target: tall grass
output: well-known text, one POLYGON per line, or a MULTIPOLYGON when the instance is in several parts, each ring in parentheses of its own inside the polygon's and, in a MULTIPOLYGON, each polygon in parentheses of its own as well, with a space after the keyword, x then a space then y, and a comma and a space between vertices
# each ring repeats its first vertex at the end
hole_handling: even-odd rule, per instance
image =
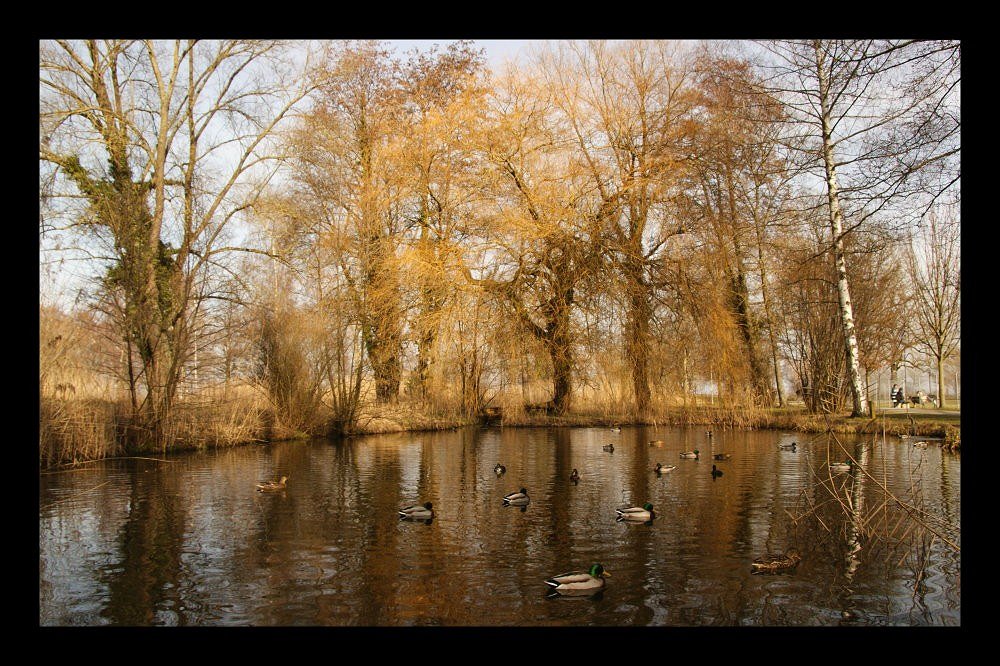
POLYGON ((59 464, 119 455, 123 450, 122 440, 116 435, 125 404, 96 399, 67 399, 42 396, 40 403, 39 461, 42 468, 59 464))
MULTIPOLYGON (((88 397, 78 398, 43 393, 40 400, 39 462, 42 468, 69 463, 142 452, 142 448, 131 444, 142 439, 134 437, 133 424, 129 418, 128 400, 113 400, 88 397)), ((179 399, 169 419, 163 426, 169 451, 231 446, 263 440, 267 437, 266 427, 268 407, 266 399, 250 387, 204 389, 200 393, 179 399)))
POLYGON ((194 449, 231 446, 256 441, 263 441, 266 437, 265 426, 268 407, 266 400, 250 387, 214 387, 204 389, 197 394, 180 401, 172 413, 166 428, 168 439, 177 448, 194 449))
MULTIPOLYGON (((944 437, 944 447, 952 451, 960 448, 960 430, 953 425, 934 420, 910 422, 889 419, 853 419, 843 416, 811 414, 801 410, 776 409, 735 405, 701 405, 658 402, 645 418, 634 418, 625 407, 602 401, 577 401, 577 408, 559 417, 538 409, 526 409, 519 392, 500 395, 490 405, 501 408, 503 426, 704 425, 738 429, 780 429, 801 432, 824 432, 904 434, 944 437)), ((281 426, 267 397, 251 385, 230 387, 208 388, 180 398, 170 419, 164 426, 168 439, 168 451, 232 446, 246 443, 286 439, 302 435, 281 426)), ((130 426, 127 400, 56 396, 50 393, 41 397, 39 454, 41 467, 139 452, 126 446, 130 426)), ((392 405, 377 405, 367 400, 359 412, 358 422, 347 435, 454 428, 478 423, 476 416, 463 414, 457 394, 454 401, 403 400, 392 405)))

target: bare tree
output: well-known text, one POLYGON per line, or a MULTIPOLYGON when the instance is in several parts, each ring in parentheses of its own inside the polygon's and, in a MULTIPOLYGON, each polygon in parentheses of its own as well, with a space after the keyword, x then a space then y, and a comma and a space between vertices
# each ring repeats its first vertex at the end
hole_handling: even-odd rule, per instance
POLYGON ((82 196, 90 207, 66 226, 90 231, 105 239, 111 251, 105 257, 104 289, 118 294, 117 309, 129 362, 136 353, 140 366, 128 373, 139 442, 163 444, 164 422, 170 415, 180 377, 192 349, 192 325, 205 301, 203 274, 218 268, 220 260, 237 247, 227 245, 225 231, 257 194, 266 176, 268 137, 310 89, 309 82, 290 83, 282 78, 281 48, 277 43, 233 40, 219 42, 131 40, 56 41, 43 43, 40 50, 41 122, 43 130, 39 156, 69 182, 59 194, 82 196), (267 79, 258 74, 268 64, 267 79), (141 380, 142 396, 135 387, 141 380))
POLYGON ((903 352, 910 343, 910 320, 912 312, 912 290, 906 277, 905 264, 896 245, 888 245, 876 229, 876 233, 860 231, 848 237, 846 250, 851 259, 849 277, 851 281, 856 315, 855 323, 859 339, 859 359, 864 375, 869 401, 876 399, 871 394, 872 384, 870 374, 902 358, 903 352))
POLYGON ((399 66, 384 45, 374 41, 331 44, 319 69, 325 79, 314 104, 294 138, 295 172, 293 177, 310 190, 322 217, 313 221, 322 222, 337 241, 350 243, 340 255, 344 262, 342 276, 350 282, 362 326, 366 355, 374 376, 376 397, 380 404, 397 400, 402 373, 402 351, 404 323, 399 254, 405 223, 403 212, 406 184, 399 168, 396 155, 402 110, 399 85, 399 66))
POLYGON ((816 248, 823 246, 822 222, 813 218, 804 220, 806 224, 800 233, 786 239, 784 251, 787 259, 780 268, 780 279, 784 286, 779 293, 778 305, 782 315, 781 338, 785 354, 790 361, 801 391, 803 400, 809 410, 815 412, 834 412, 842 406, 843 382, 845 363, 844 347, 838 338, 839 320, 833 267, 823 261, 816 248))
POLYGON ((939 401, 942 407, 945 403, 944 365, 947 359, 958 350, 960 342, 960 228, 957 216, 951 208, 932 210, 909 245, 907 255, 907 270, 914 296, 916 346, 935 359, 939 401))
POLYGON ((717 57, 707 54, 698 63, 701 117, 695 131, 696 149, 690 184, 684 195, 690 220, 697 221, 712 248, 713 262, 720 270, 719 284, 724 285, 726 301, 744 349, 743 358, 754 400, 767 402, 771 391, 764 353, 764 342, 770 342, 774 383, 781 403, 781 385, 771 313, 766 255, 768 241, 773 228, 780 224, 787 197, 787 171, 778 141, 778 129, 783 112, 777 100, 761 91, 759 82, 747 62, 735 58, 717 57), (752 301, 757 300, 757 288, 762 306, 754 309, 752 301), (758 279, 759 287, 751 286, 758 279))
POLYGON ((844 244, 845 236, 869 219, 891 212, 899 219, 920 210, 957 185, 960 120, 958 116, 959 52, 958 43, 903 40, 813 40, 793 42, 772 42, 765 45, 771 56, 762 66, 772 92, 783 100, 791 122, 787 145, 798 153, 803 171, 822 178, 830 229, 829 249, 836 271, 839 308, 855 417, 866 413, 866 398, 860 371, 859 352, 844 244), (913 201, 908 212, 903 206, 913 201))

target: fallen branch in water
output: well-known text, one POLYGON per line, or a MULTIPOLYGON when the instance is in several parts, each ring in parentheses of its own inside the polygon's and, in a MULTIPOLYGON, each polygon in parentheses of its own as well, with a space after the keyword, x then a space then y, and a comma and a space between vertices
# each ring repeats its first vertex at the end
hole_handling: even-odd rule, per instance
MULTIPOLYGON (((831 529, 820 519, 819 510, 831 502, 838 503, 858 534, 867 540, 882 538, 895 541, 897 546, 921 533, 927 533, 956 552, 961 552, 957 537, 961 529, 945 517, 926 510, 918 496, 902 499, 890 490, 886 479, 876 478, 869 469, 870 463, 862 464, 838 439, 832 429, 827 432, 826 464, 835 459, 850 461, 851 471, 848 475, 834 475, 827 466, 825 474, 814 472, 813 490, 821 486, 827 499, 817 501, 806 487, 802 489, 801 498, 805 503, 805 510, 792 518, 796 523, 811 515, 828 533, 831 529), (874 491, 878 494, 871 508, 862 509, 855 506, 856 484, 864 480, 869 487, 865 495, 874 491), (890 507, 900 511, 890 520, 890 507), (841 450, 834 456, 833 443, 841 450)), ((912 496, 919 494, 920 486, 911 469, 911 480, 905 492, 912 496)), ((874 453, 873 443, 861 445, 864 453, 874 453)), ((922 469, 923 459, 917 462, 916 470, 922 469)))
MULTIPOLYGON (((137 456, 117 456, 85 461, 77 461, 70 463, 65 463, 59 466, 65 466, 76 467, 80 465, 97 463, 109 460, 127 460, 131 459, 140 460, 146 460, 169 463, 175 463, 179 461, 137 456)), ((40 472, 40 474, 47 474, 62 473, 74 471, 83 471, 80 469, 70 469, 68 470, 61 470, 40 472)))
POLYGON ((109 480, 87 490, 74 493, 72 495, 39 507, 41 510, 45 510, 54 506, 76 498, 80 495, 89 493, 111 482, 109 480))

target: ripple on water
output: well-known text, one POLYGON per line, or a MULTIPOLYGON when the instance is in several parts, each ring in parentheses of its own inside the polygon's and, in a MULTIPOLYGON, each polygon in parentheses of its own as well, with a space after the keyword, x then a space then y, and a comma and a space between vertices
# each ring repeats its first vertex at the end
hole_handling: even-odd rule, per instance
MULTIPOLYGON (((844 533, 835 512, 821 513, 830 530, 794 529, 790 516, 803 507, 803 486, 812 487, 820 449, 812 441, 794 453, 776 451, 781 433, 718 431, 714 446, 735 456, 724 464, 725 475, 713 482, 705 461, 678 461, 678 469, 659 480, 651 471, 657 459, 672 465, 678 452, 704 445, 704 428, 622 428, 611 455, 600 448, 611 439, 606 429, 515 429, 383 436, 338 443, 286 443, 175 457, 178 462, 139 468, 105 462, 84 473, 47 476, 40 494, 40 623, 45 624, 106 624, 120 618, 145 618, 148 623, 235 625, 597 625, 717 625, 957 624, 960 617, 960 555, 936 543, 929 551, 920 607, 912 611, 912 576, 903 567, 860 565, 848 587, 838 549, 826 543, 844 533), (571 600, 548 600, 545 577, 602 562, 612 573, 605 594, 571 600), (792 574, 751 576, 750 561, 764 552, 784 550, 791 545, 803 546, 811 558, 792 574), (613 508, 652 500, 659 518, 650 526, 616 523, 613 508), (437 515, 431 525, 397 520, 396 508, 417 500, 433 501, 437 515), (254 482, 289 472, 288 492, 265 497, 253 491, 254 482), (500 506, 500 497, 524 484, 533 500, 526 512, 500 506), (491 470, 500 459, 509 471, 498 480, 491 470), (578 486, 567 481, 574 466, 583 476, 578 486), (663 439, 663 447, 648 447, 649 439, 663 439)), ((934 477, 920 488, 927 507, 959 517, 958 463, 927 456, 918 469, 934 477)), ((913 452, 887 445, 872 451, 872 468, 898 492, 911 484, 913 452)))

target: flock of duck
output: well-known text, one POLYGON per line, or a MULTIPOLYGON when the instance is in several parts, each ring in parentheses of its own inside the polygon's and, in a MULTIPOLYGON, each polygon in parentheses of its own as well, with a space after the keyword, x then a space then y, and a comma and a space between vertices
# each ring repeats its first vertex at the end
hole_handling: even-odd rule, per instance
MULTIPOLYGON (((570 596, 595 594, 605 588, 605 579, 612 574, 600 563, 595 563, 586 571, 574 571, 553 576, 543 581, 550 587, 549 596, 570 596)), ((794 549, 780 554, 767 554, 754 560, 751 565, 751 573, 774 573, 795 568, 801 560, 801 555, 794 549)), ((652 504, 648 502, 643 505, 616 509, 616 521, 651 524, 656 515, 652 504)), ((430 522, 434 516, 433 506, 431 502, 404 507, 398 510, 400 519, 430 522)), ((505 495, 502 500, 503 506, 518 506, 525 512, 530 501, 527 489, 522 487, 517 491, 505 495)), ((276 492, 285 490, 288 477, 283 475, 279 481, 261 481, 256 486, 257 492, 276 492)), ((851 462, 831 462, 828 467, 833 474, 851 471, 851 462)), ((667 465, 657 462, 653 470, 658 476, 675 471, 678 465, 667 465)), ((679 453, 681 459, 700 459, 700 451, 696 449, 679 453)), ((779 450, 796 452, 797 442, 778 444, 779 450)), ((727 461, 732 459, 732 453, 715 453, 712 459, 716 461, 727 461)), ((506 474, 506 467, 499 461, 493 469, 498 478, 506 474)), ((568 479, 575 484, 579 483, 581 476, 575 467, 568 479)), ((713 480, 724 475, 713 463, 711 474, 713 480)), ((602 447, 605 452, 613 453, 614 445, 610 443, 602 447)), ((663 440, 651 440, 649 446, 663 446, 663 440)), ((926 446, 926 442, 915 442, 914 446, 926 446)), ((710 440, 713 436, 710 430, 705 433, 710 440)), ((620 428, 614 427, 611 432, 621 432, 620 428)))

